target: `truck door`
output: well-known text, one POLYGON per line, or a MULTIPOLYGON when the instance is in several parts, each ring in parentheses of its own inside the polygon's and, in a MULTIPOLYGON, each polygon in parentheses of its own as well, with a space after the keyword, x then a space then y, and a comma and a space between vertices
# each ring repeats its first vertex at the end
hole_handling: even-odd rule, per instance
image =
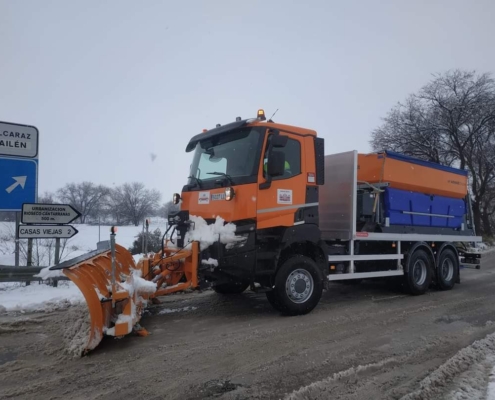
POLYGON ((284 147, 272 147, 270 151, 270 142, 275 134, 269 133, 266 139, 259 173, 258 186, 257 211, 257 228, 262 229, 280 226, 293 226, 295 222, 295 214, 299 208, 305 204, 306 200, 306 176, 304 154, 304 144, 302 136, 281 132, 280 131, 279 136, 287 136, 287 141, 284 147), (273 152, 282 153, 285 159, 284 164, 284 171, 283 175, 272 177, 270 183, 266 185, 267 177, 267 167, 270 156, 273 152))

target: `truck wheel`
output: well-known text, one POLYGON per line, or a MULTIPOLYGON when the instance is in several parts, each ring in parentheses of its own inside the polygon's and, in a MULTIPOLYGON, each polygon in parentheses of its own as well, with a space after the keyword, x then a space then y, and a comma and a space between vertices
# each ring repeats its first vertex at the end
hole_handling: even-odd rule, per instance
POLYGON ((459 266, 458 259, 454 251, 450 249, 445 249, 441 254, 439 260, 437 268, 437 281, 438 287, 442 290, 450 290, 454 287, 459 271, 459 266))
POLYGON ((213 286, 213 290, 217 293, 222 294, 239 294, 245 291, 249 285, 250 284, 239 283, 235 282, 233 283, 226 283, 213 286))
POLYGON ((323 285, 317 264, 310 258, 303 256, 294 256, 284 262, 277 273, 275 280, 275 286, 272 291, 266 293, 267 298, 274 308, 284 314, 289 315, 300 315, 307 314, 315 308, 321 297, 323 289, 323 285))
POLYGON ((273 289, 272 291, 266 292, 266 296, 269 302, 274 309, 280 312, 284 311, 283 310, 282 306, 279 301, 277 295, 276 297, 275 292, 273 289))
POLYGON ((428 289, 431 283, 432 277, 432 263, 430 258, 425 250, 418 249, 409 257, 405 275, 405 285, 409 292, 414 295, 420 295, 425 293, 428 289))

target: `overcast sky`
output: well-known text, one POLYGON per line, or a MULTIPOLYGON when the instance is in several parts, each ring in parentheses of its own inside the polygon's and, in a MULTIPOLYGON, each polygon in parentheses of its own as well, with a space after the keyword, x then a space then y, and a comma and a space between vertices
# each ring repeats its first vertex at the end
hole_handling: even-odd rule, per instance
POLYGON ((186 182, 192 154, 184 151, 189 138, 207 128, 233 121, 236 116, 255 117, 257 108, 264 108, 269 116, 279 108, 275 121, 314 129, 325 138, 327 154, 350 150, 369 151, 370 134, 390 108, 426 83, 433 73, 456 68, 492 72, 495 68, 495 0, 366 1, 295 0, 235 1, 30 1, 0 0, 0 120, 35 125, 40 131, 39 193, 54 191, 69 182, 91 181, 111 186, 135 180, 162 191, 165 201, 186 182), (158 154, 153 162, 149 153, 158 154))

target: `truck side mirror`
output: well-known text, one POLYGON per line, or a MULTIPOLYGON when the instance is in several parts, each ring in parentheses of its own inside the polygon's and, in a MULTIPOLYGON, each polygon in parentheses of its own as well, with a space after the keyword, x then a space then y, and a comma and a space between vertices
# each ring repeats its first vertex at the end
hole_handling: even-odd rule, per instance
POLYGON ((275 148, 282 148, 286 146, 288 140, 288 136, 284 136, 279 134, 278 130, 270 130, 269 145, 267 153, 268 153, 267 174, 265 182, 260 183, 259 188, 261 190, 270 188, 272 179, 272 177, 281 176, 284 174, 285 164, 285 153, 272 150, 275 148))
POLYGON ((273 148, 282 148, 286 146, 288 140, 288 136, 278 135, 273 135, 271 138, 271 143, 273 148))
POLYGON ((285 153, 280 151, 272 151, 269 157, 267 165, 267 172, 270 177, 275 177, 284 175, 285 163, 285 153))

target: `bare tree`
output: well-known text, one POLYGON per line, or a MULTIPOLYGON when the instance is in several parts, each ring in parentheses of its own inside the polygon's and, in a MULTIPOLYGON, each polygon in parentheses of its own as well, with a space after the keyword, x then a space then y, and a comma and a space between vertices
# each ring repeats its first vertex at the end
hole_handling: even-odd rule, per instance
POLYGON ((117 225, 121 225, 129 223, 130 221, 126 216, 126 212, 124 204, 124 199, 123 190, 118 187, 114 189, 111 189, 108 195, 105 200, 105 213, 109 215, 117 225))
POLYGON ((397 104, 384 119, 383 124, 372 132, 371 144, 374 150, 392 150, 424 159, 469 170, 471 193, 473 197, 473 209, 476 227, 486 233, 492 233, 489 220, 485 214, 485 210, 489 211, 491 206, 487 202, 486 197, 489 189, 493 183, 495 152, 494 136, 495 112, 495 83, 489 74, 477 74, 473 72, 455 70, 437 75, 416 94, 411 95, 404 104, 397 104))
POLYGON ((84 182, 80 183, 72 183, 66 184, 63 188, 59 189, 57 193, 60 200, 71 205, 81 213, 81 218, 80 216, 81 223, 85 223, 89 215, 96 210, 98 210, 109 191, 105 186, 99 185, 89 182, 84 182))
POLYGON ((38 203, 51 204, 57 203, 56 202, 56 198, 55 194, 49 192, 45 192, 40 196, 38 198, 38 203))
POLYGON ((161 194, 156 190, 146 189, 143 183, 136 182, 131 183, 127 183, 115 189, 119 193, 114 196, 121 201, 119 206, 123 212, 123 216, 132 222, 137 227, 145 217, 155 212, 161 198, 161 194))
POLYGON ((410 96, 404 104, 398 103, 396 107, 392 109, 384 119, 384 124, 373 131, 372 147, 377 151, 384 150, 389 150, 399 152, 430 161, 444 164, 451 165, 454 160, 449 147, 445 140, 437 129, 431 124, 431 120, 435 118, 431 110, 426 107, 416 96, 410 96))
POLYGON ((177 205, 172 202, 173 201, 169 201, 165 203, 160 208, 157 213, 158 216, 165 218, 167 218, 169 213, 175 212, 180 210, 180 206, 178 203, 177 205))
POLYGON ((466 164, 471 172, 470 176, 471 188, 473 200, 473 208, 474 218, 476 226, 483 227, 483 233, 487 236, 493 236, 492 226, 495 204, 495 121, 488 125, 477 135, 471 138, 466 149, 468 155, 466 158, 466 164))

